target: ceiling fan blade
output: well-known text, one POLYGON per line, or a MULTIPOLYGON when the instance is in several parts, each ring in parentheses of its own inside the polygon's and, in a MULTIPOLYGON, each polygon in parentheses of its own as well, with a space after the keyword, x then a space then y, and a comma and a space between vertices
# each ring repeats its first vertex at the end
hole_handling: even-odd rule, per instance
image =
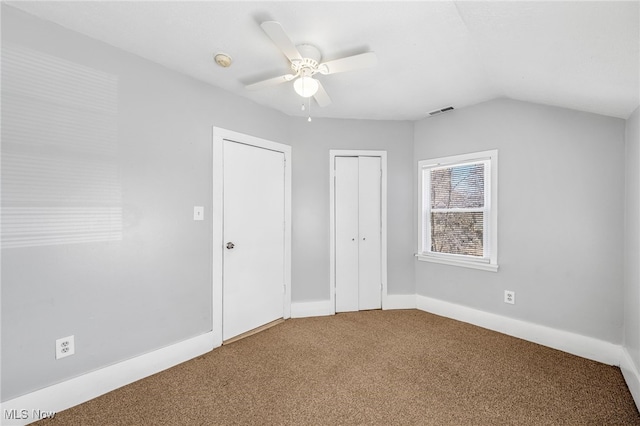
POLYGON ((295 74, 287 74, 281 76, 268 79, 264 80, 251 84, 244 86, 248 90, 257 90, 273 86, 290 81, 295 78, 295 74))
POLYGON ((284 30, 281 24, 275 21, 266 21, 261 24, 262 28, 275 44, 285 55, 290 61, 302 60, 302 57, 295 45, 288 36, 284 30))
POLYGON ((369 52, 365 53, 347 57, 326 62, 318 66, 318 71, 323 75, 332 74, 354 70, 371 67, 377 65, 377 57, 374 52, 369 52))
POLYGON ((318 80, 318 89, 315 95, 314 94, 314 98, 320 107, 324 107, 329 105, 332 103, 331 99, 328 95, 321 83, 318 80))

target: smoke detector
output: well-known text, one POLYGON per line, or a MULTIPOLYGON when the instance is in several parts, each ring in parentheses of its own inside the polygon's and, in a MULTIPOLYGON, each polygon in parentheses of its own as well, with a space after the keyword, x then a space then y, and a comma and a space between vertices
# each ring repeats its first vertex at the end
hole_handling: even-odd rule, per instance
POLYGON ((228 68, 232 63, 232 58, 228 55, 224 53, 217 53, 214 57, 215 62, 220 66, 224 68, 228 68))

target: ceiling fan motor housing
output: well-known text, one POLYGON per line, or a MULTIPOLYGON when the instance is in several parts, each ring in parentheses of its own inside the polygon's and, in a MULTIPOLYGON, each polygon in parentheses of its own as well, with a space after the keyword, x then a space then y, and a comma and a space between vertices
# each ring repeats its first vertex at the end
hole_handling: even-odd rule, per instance
POLYGON ((297 73, 300 72, 304 75, 313 74, 317 69, 322 56, 319 50, 314 46, 306 44, 302 44, 297 46, 296 47, 303 59, 300 61, 295 60, 291 62, 291 67, 293 71, 297 73), (305 74, 304 70, 308 68, 311 72, 307 71, 305 74))

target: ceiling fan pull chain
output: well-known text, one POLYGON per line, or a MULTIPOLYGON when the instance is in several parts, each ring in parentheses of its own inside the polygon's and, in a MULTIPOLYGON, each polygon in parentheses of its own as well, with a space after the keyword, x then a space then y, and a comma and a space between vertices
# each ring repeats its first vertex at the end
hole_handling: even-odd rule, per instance
POLYGON ((312 121, 311 116, 311 97, 309 97, 308 100, 308 120, 306 121, 310 122, 312 121))

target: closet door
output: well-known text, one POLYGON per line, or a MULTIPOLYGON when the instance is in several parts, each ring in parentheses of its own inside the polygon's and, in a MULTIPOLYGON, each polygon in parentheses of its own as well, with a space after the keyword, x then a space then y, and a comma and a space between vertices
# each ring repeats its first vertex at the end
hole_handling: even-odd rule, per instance
POLYGON ((358 184, 359 180, 358 165, 358 157, 335 157, 335 164, 335 268, 336 280, 335 284, 336 298, 336 312, 358 311, 359 307, 359 264, 358 251, 359 240, 358 229, 359 211, 358 207, 359 199, 358 184))
POLYGON ((358 288, 359 296, 359 310, 381 309, 381 181, 381 157, 359 157, 359 192, 358 196, 359 212, 358 218, 359 234, 359 254, 358 258, 359 284, 358 288))
POLYGON ((335 157, 335 276, 336 312, 342 312, 381 308, 381 157, 335 157))

